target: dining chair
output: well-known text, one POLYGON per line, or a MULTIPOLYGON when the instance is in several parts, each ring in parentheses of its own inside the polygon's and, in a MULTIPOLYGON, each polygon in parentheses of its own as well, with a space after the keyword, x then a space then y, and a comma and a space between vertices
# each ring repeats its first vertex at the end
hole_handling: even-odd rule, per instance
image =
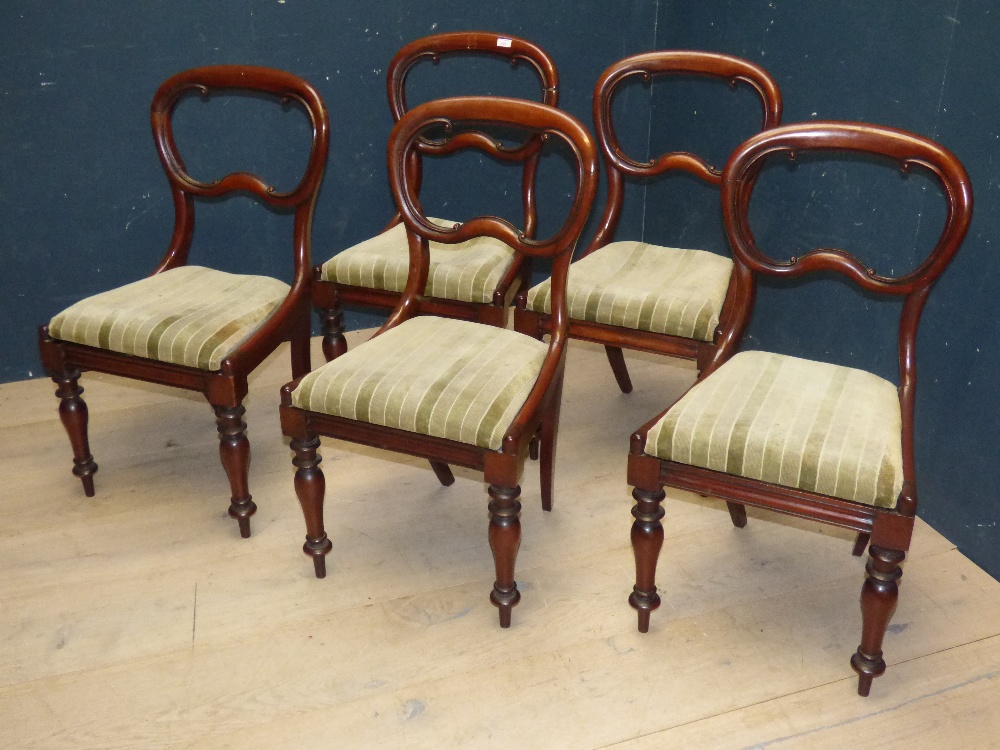
MULTIPOLYGON (((861 591, 862 638, 850 664, 858 675, 858 694, 868 696, 873 679, 886 671, 881 645, 897 601, 901 564, 910 545, 917 505, 914 453, 917 328, 931 288, 961 245, 972 215, 972 191, 967 173, 953 154, 932 141, 901 130, 853 122, 814 122, 778 128, 752 137, 735 151, 723 173, 722 202, 725 228, 734 253, 737 271, 747 279, 747 293, 752 301, 757 277, 792 278, 840 274, 868 294, 901 301, 897 346, 899 379, 897 384, 860 369, 762 351, 732 352, 744 334, 748 318, 730 318, 719 347, 694 386, 670 407, 636 431, 632 438, 627 474, 636 502, 631 536, 636 562, 636 584, 628 601, 638 612, 640 632, 648 631, 651 612, 661 604, 654 579, 662 540, 664 485, 726 500, 735 525, 746 525, 745 504, 850 529, 858 534, 853 553, 860 556, 870 541, 867 575, 861 591), (774 258, 758 247, 748 219, 750 202, 762 168, 769 157, 804 158, 848 159, 895 165, 905 173, 922 170, 939 182, 946 207, 943 231, 929 255, 906 272, 886 275, 841 249, 820 248, 789 258, 774 258)), ((912 235, 899 243, 912 245, 912 235)))
MULTIPOLYGON (((397 211, 381 234, 341 251, 315 269, 313 296, 322 324, 324 357, 329 361, 347 350, 343 319, 343 305, 353 305, 390 311, 398 304, 407 280, 409 261, 405 228, 397 211)), ((513 297, 531 275, 529 261, 497 238, 486 236, 469 239, 469 245, 460 247, 434 241, 431 245, 426 306, 436 314, 505 326, 513 297)), ((558 101, 558 75, 554 63, 543 49, 521 38, 479 31, 440 33, 418 39, 404 46, 394 57, 387 71, 387 92, 393 120, 397 122, 407 111, 406 84, 409 73, 421 62, 437 63, 444 57, 478 56, 506 59, 514 66, 524 63, 538 76, 542 103, 555 107, 558 101)), ((540 142, 531 138, 519 146, 522 169, 522 197, 525 236, 533 237, 537 226, 535 187, 540 142)), ((422 174, 419 155, 426 144, 419 141, 407 168, 413 170, 412 181, 419 194, 422 174)), ((438 225, 449 225, 447 220, 433 219, 438 225)))
POLYGON ((58 386, 59 413, 75 454, 73 473, 81 479, 86 496, 93 496, 96 465, 88 443, 88 407, 81 397, 80 374, 89 370, 201 392, 216 412, 221 460, 229 480, 232 496, 228 514, 237 521, 242 538, 250 537, 250 517, 257 511, 248 488, 250 450, 243 418, 248 375, 284 341, 291 341, 291 368, 294 377, 310 371, 310 339, 311 221, 327 158, 329 135, 328 115, 321 97, 311 85, 295 75, 267 68, 225 65, 196 68, 171 77, 158 88, 151 107, 152 128, 158 154, 170 185, 175 211, 173 236, 162 260, 147 278, 83 299, 54 316, 40 331, 40 355, 45 370, 58 386), (172 121, 177 103, 193 93, 204 97, 219 92, 247 94, 301 107, 309 118, 312 139, 302 180, 290 192, 280 192, 254 173, 238 172, 203 183, 190 175, 175 143, 172 121), (216 200, 235 192, 248 193, 272 208, 295 213, 291 247, 295 273, 291 286, 271 277, 228 273, 187 262, 195 227, 195 199, 216 200))
MULTIPOLYGON (((715 187, 721 183, 721 171, 696 154, 675 150, 645 161, 626 155, 618 139, 612 105, 622 85, 638 78, 649 82, 655 77, 727 81, 732 89, 745 84, 760 98, 763 111, 761 128, 765 130, 780 124, 782 102, 777 84, 761 66, 732 56, 697 51, 658 51, 631 56, 611 65, 599 78, 593 96, 593 118, 609 181, 607 202, 597 231, 581 258, 571 265, 567 290, 570 337, 603 344, 617 384, 624 394, 633 390, 622 348, 694 359, 700 369, 722 343, 719 338, 730 318, 741 313, 747 302, 747 290, 742 279, 732 274, 733 262, 729 257, 703 249, 667 247, 641 241, 614 239, 622 213, 625 179, 643 183, 672 174, 685 173, 715 187)), ((516 297, 515 329, 540 338, 550 330, 550 284, 547 280, 516 297)))
POLYGON ((389 181, 409 239, 409 274, 402 297, 384 326, 369 340, 281 389, 281 424, 295 454, 295 489, 306 520, 305 553, 312 557, 317 578, 326 576, 325 556, 333 547, 322 522, 325 482, 318 453, 321 435, 425 458, 437 468, 455 464, 483 472, 490 499, 488 537, 495 561, 496 581, 489 599, 499 608, 500 627, 510 627, 512 607, 521 599, 513 574, 520 539, 520 477, 530 441, 540 428, 542 436, 541 476, 543 508, 552 508, 552 480, 566 344, 565 279, 573 249, 589 213, 597 185, 596 149, 586 129, 571 116, 549 106, 523 100, 486 97, 460 97, 427 102, 404 114, 391 133, 388 149, 389 181), (528 238, 526 230, 498 217, 481 216, 445 227, 427 218, 418 200, 418 172, 411 165, 430 151, 442 157, 474 148, 503 160, 534 159, 525 149, 507 149, 486 131, 493 127, 520 130, 544 144, 559 145, 572 169, 576 189, 563 226, 548 239, 528 238), (436 316, 433 299, 426 296, 431 242, 460 246, 485 235, 504 242, 519 255, 553 260, 554 324, 549 343, 486 323, 436 316))

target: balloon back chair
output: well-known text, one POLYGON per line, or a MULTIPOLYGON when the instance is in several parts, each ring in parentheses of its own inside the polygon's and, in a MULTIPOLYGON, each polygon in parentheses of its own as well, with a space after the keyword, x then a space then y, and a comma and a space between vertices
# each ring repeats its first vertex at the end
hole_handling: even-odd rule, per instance
MULTIPOLYGON (((603 344, 621 392, 630 393, 632 385, 622 352, 625 348, 694 359, 701 368, 720 344, 719 335, 733 315, 739 315, 749 299, 746 280, 732 274, 733 264, 728 257, 704 250, 672 248, 636 241, 613 241, 622 211, 625 180, 647 180, 682 171, 712 185, 720 185, 722 172, 693 153, 673 151, 643 163, 625 154, 619 142, 612 114, 613 98, 623 84, 638 77, 649 81, 655 76, 712 78, 728 81, 732 88, 745 83, 760 97, 763 111, 762 130, 779 125, 782 105, 778 86, 763 68, 739 58, 713 53, 686 51, 661 51, 635 55, 611 65, 597 81, 593 98, 593 117, 608 176, 608 199, 598 230, 581 258, 571 266, 568 285, 569 336, 603 344)), ((546 281, 516 298, 515 329, 539 337, 550 330, 550 282, 546 281)))
MULTIPOLYGON (((398 211, 381 234, 344 250, 315 269, 313 297, 322 322, 324 355, 328 361, 346 351, 342 304, 391 310, 397 305, 406 284, 409 260, 406 232, 398 211)), ((531 275, 528 260, 497 238, 485 236, 471 239, 469 247, 458 247, 434 241, 430 246, 430 267, 425 308, 439 315, 505 326, 513 297, 531 275)), ((558 101, 558 76, 554 63, 544 50, 525 40, 481 31, 444 33, 420 38, 404 46, 393 59, 387 73, 388 100, 395 123, 407 112, 406 80, 413 67, 422 61, 438 62, 442 57, 475 55, 508 59, 513 66, 524 62, 537 74, 541 88, 540 101, 554 107, 558 101)), ((522 196, 525 236, 533 237, 536 227, 535 182, 541 145, 537 137, 522 143, 519 159, 523 162, 522 196)), ((421 180, 421 162, 417 155, 432 145, 419 141, 407 166, 415 189, 419 192, 421 180)), ((435 223, 447 227, 451 222, 435 219, 435 223)))
POLYGON ((317 577, 325 577, 325 556, 333 546, 325 533, 322 512, 325 484, 317 453, 319 434, 425 458, 447 470, 449 462, 484 472, 490 498, 488 535, 496 566, 496 580, 490 599, 499 609, 501 628, 510 626, 511 609, 521 599, 514 578, 514 564, 520 541, 520 477, 530 441, 539 429, 544 437, 541 471, 543 507, 551 510, 552 474, 566 343, 565 280, 572 253, 590 210, 597 184, 596 148, 585 128, 571 116, 547 106, 522 100, 482 97, 462 97, 428 102, 405 114, 392 131, 388 148, 389 181, 409 238, 409 274, 402 298, 384 326, 368 341, 282 389, 281 421, 295 454, 295 487, 306 521, 305 553, 312 557, 317 577), (561 143, 572 166, 577 188, 563 226, 547 240, 534 239, 501 218, 482 216, 444 228, 424 215, 417 198, 418 180, 411 164, 433 144, 433 151, 441 156, 472 148, 502 159, 535 158, 523 149, 504 151, 502 145, 483 131, 483 127, 515 128, 545 142, 561 143), (548 345, 523 334, 486 324, 437 316, 435 303, 424 295, 431 261, 429 242, 458 245, 484 235, 504 242, 520 256, 553 258, 554 332, 548 345))
MULTIPOLYGON (((858 532, 854 553, 860 556, 870 540, 867 576, 861 591, 862 640, 850 663, 859 676, 858 694, 868 696, 873 678, 885 672, 882 641, 896 604, 900 565, 910 544, 917 505, 913 444, 917 327, 930 290, 961 244, 972 216, 972 194, 968 176, 956 157, 938 144, 904 131, 858 123, 816 122, 779 128, 753 137, 735 151, 725 169, 722 188, 724 221, 739 272, 754 281, 756 276, 797 277, 818 272, 839 273, 869 293, 902 298, 898 337, 899 386, 866 371, 761 351, 717 352, 696 384, 668 409, 633 434, 627 474, 636 502, 631 536, 636 560, 636 584, 629 600, 639 614, 639 631, 647 632, 651 611, 660 606, 655 583, 656 560, 662 546, 663 485, 726 499, 737 527, 747 523, 743 503, 834 525, 858 532), (943 232, 928 257, 907 273, 887 277, 840 249, 816 249, 795 258, 776 260, 759 249, 749 225, 748 208, 758 175, 768 156, 783 155, 793 158, 810 151, 826 159, 831 151, 891 161, 905 172, 921 168, 940 181, 947 209, 943 232)), ((731 319, 721 338, 732 349, 744 332, 747 318, 731 319)))
POLYGON ((75 475, 82 480, 86 496, 93 496, 96 467, 88 442, 88 412, 78 381, 82 371, 92 370, 202 392, 215 410, 220 440, 220 456, 231 486, 230 516, 237 520, 242 538, 250 537, 250 517, 257 511, 248 489, 249 445, 243 418, 248 374, 283 342, 290 340, 292 376, 301 376, 310 370, 310 240, 313 211, 324 172, 329 140, 328 114, 315 88, 294 75, 266 68, 242 66, 214 66, 187 70, 162 83, 152 100, 151 121, 157 149, 171 188, 175 210, 175 226, 168 250, 150 277, 82 300, 56 315, 39 333, 42 365, 58 386, 59 413, 73 447, 75 475), (172 119, 176 104, 187 94, 234 90, 299 104, 311 122, 311 148, 303 177, 293 191, 280 192, 256 175, 240 171, 204 184, 189 175, 173 138, 172 119), (219 198, 238 191, 249 193, 269 206, 294 211, 293 239, 294 278, 291 286, 270 277, 231 274, 187 263, 194 230, 195 198, 219 198))

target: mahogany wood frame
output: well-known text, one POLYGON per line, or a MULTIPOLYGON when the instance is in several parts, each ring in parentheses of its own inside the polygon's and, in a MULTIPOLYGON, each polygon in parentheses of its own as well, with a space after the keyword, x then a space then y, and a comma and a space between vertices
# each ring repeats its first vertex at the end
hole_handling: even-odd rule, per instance
POLYGON ((499 610, 500 627, 510 627, 512 607, 521 599, 513 575, 520 538, 519 480, 532 438, 540 431, 542 438, 541 468, 543 508, 552 509, 552 482, 566 343, 565 279, 570 260, 592 204, 598 182, 596 149, 586 129, 570 115, 542 104, 521 100, 486 97, 462 97, 428 102, 403 115, 391 133, 388 150, 390 184, 407 231, 410 256, 409 278, 401 299, 376 337, 413 317, 437 311, 423 295, 429 270, 429 240, 451 244, 486 235, 508 243, 520 256, 553 258, 554 330, 536 383, 496 450, 304 410, 292 405, 291 395, 299 380, 286 384, 281 391, 280 423, 295 452, 295 489, 306 519, 305 553, 313 558, 316 577, 325 577, 325 558, 332 546, 323 526, 324 479, 317 450, 320 434, 428 459, 443 484, 453 482, 448 463, 483 471, 489 487, 489 536, 497 577, 490 599, 499 610), (524 149, 509 151, 478 128, 491 124, 527 130, 541 142, 558 139, 568 148, 575 163, 576 195, 562 228, 548 240, 537 240, 498 217, 479 217, 447 229, 433 225, 424 214, 418 203, 419 171, 412 168, 413 160, 428 152, 444 155, 473 147, 501 159, 524 158, 524 149), (445 137, 432 143, 423 138, 428 127, 445 128, 445 137))
MULTIPOLYGON (((523 62, 537 73, 541 87, 541 102, 554 108, 558 102, 558 76, 554 61, 539 47, 521 38, 480 31, 435 34, 410 42, 395 55, 387 71, 387 93, 394 122, 398 122, 407 111, 405 84, 410 70, 423 59, 436 63, 444 56, 467 55, 486 55, 508 59, 513 67, 523 62)), ((402 293, 321 280, 321 265, 314 269, 313 300, 321 321, 324 357, 329 361, 347 350, 343 321, 342 305, 347 304, 391 310, 401 301, 402 293)), ((519 255, 495 290, 490 303, 476 303, 440 298, 427 298, 424 309, 438 315, 487 323, 502 327, 506 326, 508 311, 514 296, 530 279, 530 260, 519 255)), ((526 236, 533 237, 537 223, 537 209, 535 205, 535 182, 541 144, 535 137, 525 142, 516 154, 523 161, 522 194, 526 236)), ((407 165, 418 194, 421 181, 421 163, 418 154, 435 153, 432 144, 421 139, 407 165)), ((383 231, 387 231, 400 223, 402 215, 397 211, 383 231)))
POLYGON ((74 451, 74 474, 81 478, 87 497, 95 494, 93 474, 98 470, 90 451, 87 433, 88 412, 78 382, 81 372, 91 370, 202 392, 215 410, 220 440, 220 456, 231 486, 230 516, 237 520, 242 538, 250 537, 250 517, 257 511, 248 489, 249 448, 243 416, 248 374, 283 342, 290 340, 292 376, 302 376, 310 370, 310 293, 312 217, 326 163, 329 140, 328 114, 319 93, 309 84, 293 74, 262 67, 230 65, 194 68, 171 77, 160 86, 152 100, 151 121, 156 147, 171 188, 175 211, 175 227, 167 252, 151 275, 186 265, 194 230, 195 198, 215 198, 237 191, 248 192, 271 207, 295 209, 292 245, 295 275, 288 296, 258 331, 221 362, 220 370, 211 371, 143 358, 51 338, 47 326, 41 326, 39 346, 44 369, 58 385, 59 411, 74 451), (311 147, 308 162, 298 186, 283 194, 259 177, 242 171, 205 184, 190 177, 174 142, 171 119, 180 98, 194 91, 204 96, 220 90, 264 93, 276 97, 283 104, 298 102, 311 121, 311 147))
MULTIPOLYGON (((760 96, 763 109, 762 130, 780 125, 782 102, 778 86, 767 72, 753 63, 728 55, 691 51, 658 51, 631 56, 613 64, 598 78, 593 97, 593 114, 597 137, 604 159, 608 181, 608 198, 598 230, 581 258, 598 251, 613 241, 622 211, 625 178, 650 179, 679 169, 713 185, 721 184, 722 172, 696 155, 686 152, 668 152, 651 161, 639 162, 624 153, 616 135, 612 112, 613 99, 621 84, 637 77, 649 82, 655 75, 695 76, 728 80, 732 89, 744 82, 760 96)), ((572 338, 603 344, 621 392, 631 393, 632 384, 622 353, 623 348, 694 359, 701 370, 721 343, 719 337, 731 319, 748 315, 747 278, 734 273, 728 289, 719 325, 711 342, 570 318, 568 335, 572 338)), ((526 309, 527 294, 525 290, 516 297, 515 329, 539 338, 551 330, 550 316, 526 309)))
MULTIPOLYGON (((734 525, 745 526, 747 504, 858 531, 853 553, 860 556, 871 541, 866 579, 861 594, 863 632, 860 646, 850 662, 859 676, 858 693, 867 697, 873 679, 886 671, 881 644, 896 603, 900 565, 909 547, 917 505, 913 443, 916 376, 916 336, 921 313, 932 286, 959 247, 967 231, 972 215, 972 191, 968 176, 956 157, 938 144, 904 131, 859 123, 817 122, 779 128, 755 136, 735 150, 724 171, 722 187, 723 220, 739 272, 748 279, 748 310, 753 302, 756 274, 793 277, 820 271, 841 273, 868 292, 904 297, 898 333, 899 393, 902 424, 903 485, 894 509, 880 508, 656 458, 644 453, 647 433, 669 408, 632 434, 627 476, 636 502, 631 536, 636 560, 636 584, 628 601, 638 611, 640 632, 648 631, 650 614, 660 603, 655 584, 656 561, 662 544, 663 485, 726 499, 734 525), (930 255, 913 270, 899 277, 884 276, 842 249, 817 249, 787 260, 775 260, 759 250, 749 225, 748 208, 759 171, 768 157, 783 154, 792 159, 806 151, 861 153, 891 159, 905 172, 921 166, 941 182, 947 205, 946 224, 930 255)), ((699 378, 707 378, 731 355, 744 333, 748 316, 730 318, 719 347, 699 378)))

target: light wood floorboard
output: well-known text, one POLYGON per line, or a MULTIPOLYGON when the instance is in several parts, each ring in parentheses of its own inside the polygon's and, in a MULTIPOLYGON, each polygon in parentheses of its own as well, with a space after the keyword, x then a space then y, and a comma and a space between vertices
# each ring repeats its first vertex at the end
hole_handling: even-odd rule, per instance
POLYGON ((277 390, 289 376, 286 351, 270 359, 253 379, 246 413, 252 447, 251 490, 259 506, 250 540, 242 540, 226 511, 229 497, 210 408, 199 396, 99 375, 83 377, 91 418, 91 445, 99 465, 96 497, 88 500, 71 472, 71 454, 47 379, 0 385, 0 471, 5 478, 0 529, 0 748, 444 748, 669 748, 1000 747, 1000 585, 924 523, 918 522, 885 650, 889 669, 863 700, 848 662, 860 635, 859 595, 865 561, 851 556, 851 534, 751 509, 747 529, 733 529, 723 502, 668 490, 658 581, 664 603, 642 636, 626 600, 633 581, 626 460, 629 432, 660 411, 694 380, 692 365, 655 356, 627 355, 636 391, 620 395, 600 348, 573 342, 568 361, 553 513, 541 512, 537 465, 528 463, 523 480, 522 544, 516 573, 523 596, 510 631, 501 630, 488 597, 494 570, 486 536, 486 496, 480 475, 457 468, 455 486, 442 488, 425 462, 327 440, 322 450, 327 481, 328 577, 320 582, 300 549, 305 530, 292 486, 291 454, 277 427, 277 390))

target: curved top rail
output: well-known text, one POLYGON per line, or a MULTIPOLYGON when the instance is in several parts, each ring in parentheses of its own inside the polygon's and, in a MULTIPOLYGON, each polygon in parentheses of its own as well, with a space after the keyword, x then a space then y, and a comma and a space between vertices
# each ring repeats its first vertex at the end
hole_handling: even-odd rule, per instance
POLYGON ((411 232, 429 241, 454 244, 479 236, 491 236, 507 244, 519 252, 533 256, 553 256, 572 250, 584 226, 597 186, 596 148, 586 128, 570 115, 546 105, 523 100, 492 97, 458 97, 427 102, 406 113, 390 134, 388 153, 390 183, 403 221, 411 232), (461 132, 461 125, 503 125, 523 129, 542 139, 560 138, 574 155, 576 191, 568 216, 560 230, 547 240, 534 240, 502 218, 482 215, 450 228, 443 228, 430 222, 419 206, 416 181, 405 167, 431 127, 444 136, 433 141, 438 153, 449 153, 468 148, 475 148, 502 158, 512 158, 513 151, 503 151, 501 144, 479 131, 461 132))
POLYGON ((616 134, 612 114, 612 100, 619 86, 635 76, 650 81, 654 75, 691 75, 726 79, 734 89, 740 83, 745 83, 755 90, 761 99, 763 107, 762 129, 777 127, 781 120, 782 104, 780 92, 773 78, 760 66, 737 57, 714 53, 695 51, 658 51, 635 55, 616 62, 606 69, 596 84, 593 99, 593 115, 598 139, 609 168, 633 177, 655 176, 673 169, 680 169, 713 184, 720 184, 722 172, 694 154, 683 152, 669 152, 652 161, 640 162, 625 155, 616 134))
POLYGON ((748 140, 734 152, 723 171, 722 202, 725 227, 736 259, 755 272, 781 276, 797 276, 819 270, 829 270, 843 274, 868 291, 892 294, 909 294, 933 283, 944 270, 963 240, 971 220, 973 199, 970 180, 962 164, 949 150, 930 140, 903 130, 854 122, 819 121, 783 127, 761 133, 748 140), (769 156, 782 153, 793 159, 805 151, 859 153, 882 157, 897 162, 904 173, 917 165, 930 171, 941 184, 947 205, 947 215, 941 235, 928 256, 913 271, 897 277, 882 275, 847 251, 829 248, 820 248, 786 260, 775 260, 759 249, 748 223, 749 203, 758 174, 769 156))
POLYGON ((235 65, 220 65, 191 69, 172 76, 161 85, 154 96, 151 109, 151 122, 158 153, 172 186, 182 192, 203 197, 216 197, 235 190, 246 190, 274 206, 297 206, 312 200, 322 179, 329 146, 329 120, 325 106, 318 92, 307 82, 295 75, 270 68, 235 65), (233 173, 210 183, 199 182, 189 175, 174 141, 172 127, 172 113, 181 96, 193 91, 205 96, 217 90, 238 90, 267 93, 279 98, 282 102, 297 101, 310 117, 312 140, 309 159, 302 179, 293 190, 282 194, 257 175, 244 172, 233 173))
POLYGON ((393 58, 387 72, 387 93, 394 121, 398 122, 407 111, 405 92, 406 79, 413 66, 425 59, 437 63, 442 56, 466 53, 484 54, 509 59, 513 67, 523 61, 532 67, 541 82, 542 103, 555 107, 558 103, 558 75, 554 62, 546 52, 535 44, 521 38, 482 31, 463 31, 431 35, 413 41, 404 46, 393 58))

